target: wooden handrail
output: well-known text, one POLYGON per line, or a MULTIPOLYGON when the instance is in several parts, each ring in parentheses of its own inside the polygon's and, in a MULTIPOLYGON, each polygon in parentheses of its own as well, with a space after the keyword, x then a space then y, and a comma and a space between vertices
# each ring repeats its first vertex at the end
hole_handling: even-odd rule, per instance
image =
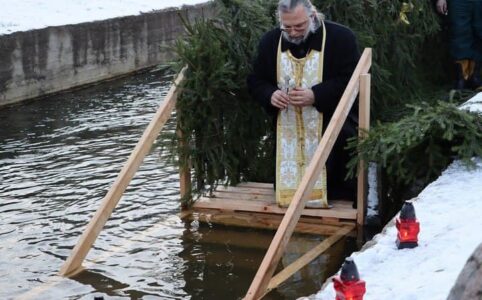
POLYGON ((245 297, 246 300, 260 299, 264 294, 268 287, 269 283, 280 260, 285 250, 290 238, 299 219, 306 200, 311 193, 317 178, 326 162, 336 140, 359 91, 359 87, 360 75, 368 73, 371 66, 371 49, 366 47, 357 65, 336 109, 311 161, 307 168, 305 173, 280 225, 257 272, 245 297))
POLYGON ((183 80, 186 67, 184 67, 175 80, 164 100, 151 121, 113 184, 106 195, 103 199, 101 204, 66 261, 58 273, 62 276, 73 276, 82 270, 81 265, 99 234, 103 228, 133 177, 146 156, 149 152, 151 147, 165 123, 169 119, 177 101, 178 87, 183 80))

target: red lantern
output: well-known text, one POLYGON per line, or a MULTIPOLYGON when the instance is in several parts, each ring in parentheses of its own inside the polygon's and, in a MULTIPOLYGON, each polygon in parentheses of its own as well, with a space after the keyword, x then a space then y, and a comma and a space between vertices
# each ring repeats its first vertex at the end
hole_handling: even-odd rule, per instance
POLYGON ((363 296, 366 292, 365 281, 361 280, 355 263, 352 258, 348 257, 343 264, 342 267, 340 276, 336 276, 333 278, 334 286, 336 293, 336 300, 363 300, 363 296))
POLYGON ((397 244, 398 249, 409 248, 413 248, 418 246, 418 234, 420 230, 420 225, 416 218, 414 207, 411 202, 405 202, 401 209, 400 216, 396 218, 396 227, 398 231, 396 244, 397 244))

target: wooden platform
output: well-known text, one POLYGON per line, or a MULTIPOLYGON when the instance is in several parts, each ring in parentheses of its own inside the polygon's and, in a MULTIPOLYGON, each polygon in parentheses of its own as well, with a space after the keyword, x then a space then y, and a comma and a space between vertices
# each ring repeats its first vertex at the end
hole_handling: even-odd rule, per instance
MULTIPOLYGON (((275 197, 273 184, 262 183, 246 182, 234 187, 229 187, 219 186, 214 193, 213 197, 203 197, 195 202, 190 211, 184 212, 183 217, 204 222, 234 226, 249 227, 276 230, 278 227, 287 209, 278 207, 275 201, 275 197)), ((296 232, 324 235, 330 235, 336 232, 340 226, 356 224, 357 210, 352 208, 352 202, 341 200, 333 200, 328 202, 333 207, 328 209, 303 209, 301 217, 295 229, 296 232)))

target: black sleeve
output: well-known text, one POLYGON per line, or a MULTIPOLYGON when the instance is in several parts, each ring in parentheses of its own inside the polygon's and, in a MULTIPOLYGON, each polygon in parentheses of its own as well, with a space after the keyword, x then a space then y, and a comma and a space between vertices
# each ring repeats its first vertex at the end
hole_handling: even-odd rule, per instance
POLYGON ((277 114, 278 109, 271 105, 271 96, 278 88, 276 82, 276 59, 277 53, 276 32, 272 31, 264 35, 260 41, 258 48, 258 54, 253 63, 253 72, 247 77, 247 82, 250 94, 257 102, 261 104, 266 111, 270 114, 277 114))
POLYGON ((314 105, 317 110, 327 115, 330 119, 334 112, 358 62, 360 56, 355 36, 352 31, 345 27, 339 26, 340 28, 331 33, 331 38, 328 40, 329 35, 327 35, 325 54, 324 81, 312 87, 315 97, 315 101, 314 105))

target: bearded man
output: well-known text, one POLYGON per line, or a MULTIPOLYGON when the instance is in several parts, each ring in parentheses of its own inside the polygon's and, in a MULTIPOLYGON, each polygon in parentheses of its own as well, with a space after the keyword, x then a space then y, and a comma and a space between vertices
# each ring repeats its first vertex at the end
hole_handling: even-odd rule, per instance
MULTIPOLYGON (((325 130, 336 108, 360 57, 355 36, 351 30, 339 24, 323 20, 309 0, 281 0, 278 4, 278 14, 280 26, 266 33, 261 39, 258 49, 258 55, 253 64, 253 71, 248 78, 248 86, 254 99, 275 117, 277 138, 276 149, 276 200, 279 206, 284 207, 289 205, 305 171, 311 160, 325 130)), ((327 199, 342 199, 356 201, 356 183, 355 179, 345 180, 346 165, 349 160, 349 153, 344 149, 347 138, 357 135, 358 118, 358 108, 356 102, 347 119, 328 159, 326 165, 316 183, 306 207, 314 207, 329 208, 327 199)))

